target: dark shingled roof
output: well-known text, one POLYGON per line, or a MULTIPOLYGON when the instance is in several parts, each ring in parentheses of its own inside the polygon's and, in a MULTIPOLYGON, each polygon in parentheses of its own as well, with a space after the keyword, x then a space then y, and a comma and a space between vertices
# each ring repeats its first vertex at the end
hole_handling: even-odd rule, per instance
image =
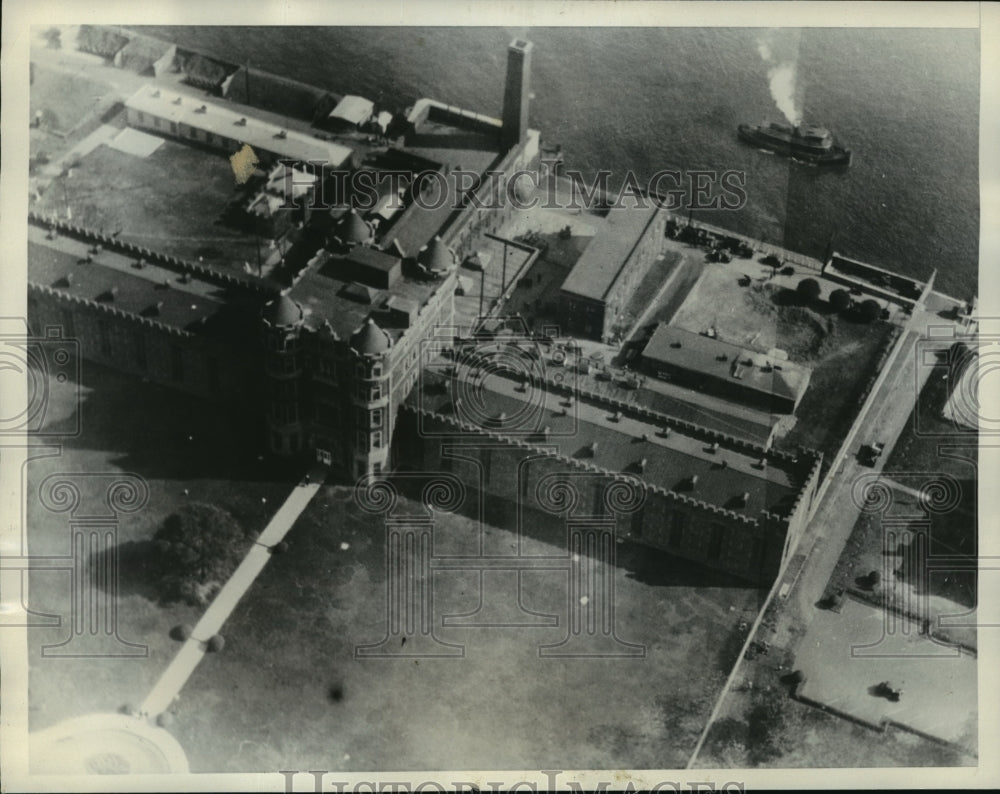
POLYGON ((129 39, 116 30, 106 26, 85 24, 80 26, 77 39, 79 49, 85 52, 99 55, 106 58, 111 58, 128 43, 129 39))
POLYGON ((320 88, 254 68, 243 65, 238 69, 230 83, 226 95, 228 99, 283 115, 290 116, 311 123, 325 116, 337 101, 330 93, 320 88))
POLYGON ((121 51, 122 67, 126 68, 141 74, 151 69, 154 64, 166 55, 175 45, 152 37, 134 33, 130 33, 128 42, 121 51))

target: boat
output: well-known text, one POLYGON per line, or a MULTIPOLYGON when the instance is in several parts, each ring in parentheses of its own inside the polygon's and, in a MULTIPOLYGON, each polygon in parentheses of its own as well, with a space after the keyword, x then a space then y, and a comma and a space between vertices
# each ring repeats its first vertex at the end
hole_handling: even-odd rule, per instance
POLYGON ((741 140, 770 152, 790 157, 809 164, 837 166, 850 166, 852 159, 852 152, 834 143, 833 135, 826 128, 806 124, 792 125, 774 122, 758 125, 738 124, 738 134, 741 140))

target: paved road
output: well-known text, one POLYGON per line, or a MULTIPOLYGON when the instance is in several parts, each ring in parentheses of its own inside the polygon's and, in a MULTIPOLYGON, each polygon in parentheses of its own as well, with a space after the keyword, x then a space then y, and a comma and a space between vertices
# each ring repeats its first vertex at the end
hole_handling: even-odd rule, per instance
POLYGON ((271 555, 270 548, 280 542, 318 491, 328 472, 324 467, 316 467, 309 473, 308 478, 297 485, 257 539, 245 558, 225 585, 194 628, 192 633, 140 707, 140 712, 154 717, 168 708, 206 653, 205 643, 219 631, 238 603, 268 562, 271 555))
MULTIPOLYGON (((713 721, 732 706, 732 686, 745 666, 744 651, 751 643, 763 638, 778 646, 788 646, 793 638, 791 627, 808 623, 815 612, 815 604, 822 596, 860 512, 852 495, 853 486, 859 476, 881 471, 888 454, 879 459, 875 468, 861 466, 853 454, 861 444, 873 440, 884 441, 888 451, 905 427, 918 395, 931 371, 929 366, 917 366, 914 344, 929 326, 946 324, 937 316, 919 312, 911 320, 904 332, 897 356, 889 361, 883 375, 855 423, 852 432, 831 467, 831 472, 820 491, 818 504, 798 548, 806 557, 804 565, 793 570, 791 565, 776 583, 750 631, 745 644, 688 764, 693 769, 713 721), (758 637, 761 622, 768 607, 783 589, 787 592, 776 619, 773 636, 758 637)), ((941 339, 939 348, 947 349, 952 339, 941 339)))

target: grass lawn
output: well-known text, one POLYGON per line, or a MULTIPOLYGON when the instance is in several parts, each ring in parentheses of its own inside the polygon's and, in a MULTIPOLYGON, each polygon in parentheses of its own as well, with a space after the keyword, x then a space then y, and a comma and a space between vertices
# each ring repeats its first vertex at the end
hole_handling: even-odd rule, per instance
MULTIPOLYGON (((194 625, 202 610, 185 604, 160 604, 154 583, 145 576, 150 539, 165 519, 188 500, 207 502, 225 508, 254 533, 260 530, 292 486, 274 472, 260 471, 251 436, 234 434, 229 410, 217 409, 84 362, 80 407, 82 435, 58 440, 65 444, 61 455, 32 461, 27 468, 27 522, 30 554, 69 554, 68 516, 47 511, 37 498, 39 484, 51 473, 64 473, 81 488, 81 514, 101 514, 106 486, 121 472, 132 472, 146 480, 150 500, 140 512, 122 515, 118 528, 119 564, 118 630, 123 640, 148 646, 147 658, 43 658, 41 646, 60 643, 69 636, 71 588, 67 571, 33 571, 30 577, 30 609, 60 616, 64 625, 29 629, 29 723, 31 731, 45 728, 65 719, 97 711, 115 711, 127 703, 137 706, 147 694, 180 646, 168 637, 171 627, 183 623, 194 625), (260 498, 267 498, 267 511, 260 498)), ((74 425, 78 405, 73 391, 51 381, 46 427, 54 431, 74 425)))
POLYGON ((54 179, 36 206, 40 211, 64 216, 67 201, 73 210, 73 222, 82 226, 109 231, 121 230, 121 239, 193 261, 202 256, 207 264, 238 269, 246 262, 257 265, 254 238, 221 223, 220 219, 228 202, 237 195, 237 186, 228 160, 223 156, 166 139, 150 157, 140 158, 102 145, 81 159, 71 177, 62 176, 54 179))
POLYGON ((832 459, 850 428, 867 393, 869 381, 877 375, 876 367, 884 351, 899 329, 894 326, 880 322, 873 325, 858 324, 836 317, 827 333, 819 353, 811 362, 813 369, 810 384, 796 412, 796 423, 789 433, 778 441, 778 446, 793 449, 800 445, 823 452, 826 465, 832 459))
POLYGON ((110 83, 83 75, 59 71, 36 64, 34 70, 34 80, 30 88, 29 105, 30 118, 34 120, 36 112, 42 113, 42 130, 54 130, 65 135, 88 116, 104 105, 106 100, 116 99, 116 94, 110 83))
MULTIPOLYGON (((224 627, 225 650, 205 658, 170 709, 176 719, 170 729, 187 751, 193 771, 272 771, 285 768, 347 769, 520 768, 556 764, 572 767, 676 767, 685 763, 739 648, 739 624, 752 621, 762 593, 649 551, 621 544, 614 576, 617 636, 646 647, 645 658, 539 658, 539 645, 557 643, 567 635, 566 570, 526 572, 522 576, 522 604, 530 610, 559 616, 559 625, 506 628, 438 627, 439 638, 466 646, 464 659, 355 659, 354 646, 376 642, 385 634, 385 554, 382 518, 359 511, 347 487, 327 485, 288 535, 290 550, 274 557, 224 627)), ((149 483, 149 505, 120 521, 119 633, 123 639, 149 646, 148 658, 54 659, 41 657, 40 645, 64 639, 65 627, 31 630, 30 687, 31 729, 42 729, 69 717, 141 703, 180 646, 168 637, 172 626, 195 623, 201 610, 181 604, 161 605, 146 573, 150 538, 166 517, 189 499, 219 505, 254 531, 268 518, 260 497, 273 509, 290 489, 289 477, 258 462, 255 437, 220 410, 85 363, 80 438, 67 438, 63 456, 36 461, 28 467, 32 488, 51 472, 136 473, 149 483)), ((475 570, 434 574, 435 616, 475 611, 480 585, 475 570)), ((28 518, 32 553, 66 553, 66 517, 49 513, 30 498, 28 518)), ((33 573, 31 607, 69 617, 69 587, 64 573, 33 573)), ((464 516, 439 514, 435 550, 467 549, 479 526, 464 516)), ((50 430, 71 426, 76 404, 70 392, 55 391, 48 418, 50 430)), ((506 549, 516 538, 504 529, 485 527, 486 547, 506 549)), ((85 478, 84 503, 90 507, 103 496, 102 482, 85 478)))
MULTIPOLYGON (((552 768, 676 767, 685 764, 739 647, 729 640, 741 622, 753 620, 760 593, 705 575, 656 553, 620 547, 619 565, 612 571, 616 590, 616 632, 622 640, 647 646, 645 658, 539 658, 539 645, 557 643, 566 635, 566 571, 536 571, 522 574, 521 602, 528 610, 558 615, 560 626, 442 627, 442 615, 475 612, 481 594, 476 571, 435 572, 432 622, 440 640, 465 646, 461 659, 355 658, 354 647, 379 641, 385 634, 385 552, 382 519, 359 511, 345 488, 326 487, 291 531, 289 551, 273 560, 229 620, 224 652, 207 659, 187 684, 177 705, 174 730, 196 771, 273 771, 278 769, 379 770, 459 768, 552 768)), ((433 547, 441 554, 474 545, 478 526, 465 516, 439 514, 433 547)), ((484 543, 488 549, 509 549, 516 537, 506 530, 487 526, 484 543)), ((408 512, 416 506, 404 500, 398 510, 408 512)))
POLYGON ((732 711, 715 721, 697 762, 697 768, 743 768, 747 767, 813 769, 831 767, 930 767, 975 766, 976 759, 944 745, 901 730, 890 729, 884 734, 790 698, 788 686, 780 681, 781 675, 770 666, 758 666, 753 690, 732 699, 732 711))
POLYGON ((822 302, 814 306, 805 306, 792 299, 788 288, 769 281, 766 274, 740 286, 743 271, 754 277, 756 265, 738 261, 728 265, 709 264, 672 320, 672 324, 700 334, 710 326, 714 327, 720 339, 764 351, 776 347, 786 351, 790 360, 812 368, 810 385, 796 412, 796 422, 790 431, 777 441, 778 446, 794 450, 800 445, 823 452, 827 461, 833 456, 853 422, 883 350, 896 328, 887 323, 863 324, 835 314, 822 302))

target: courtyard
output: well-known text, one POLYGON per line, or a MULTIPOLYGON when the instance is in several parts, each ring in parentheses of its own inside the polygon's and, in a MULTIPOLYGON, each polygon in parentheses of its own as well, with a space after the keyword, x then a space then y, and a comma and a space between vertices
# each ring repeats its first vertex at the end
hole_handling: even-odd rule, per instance
MULTIPOLYGON (((567 567, 482 574, 476 567, 432 571, 434 633, 440 641, 465 649, 455 658, 358 658, 356 648, 378 642, 386 634, 386 555, 384 519, 359 509, 351 487, 328 482, 287 535, 288 551, 272 558, 221 630, 226 648, 203 659, 170 707, 170 731, 185 749, 192 771, 273 771, 280 768, 369 769, 498 768, 557 765, 588 768, 683 766, 739 648, 741 627, 752 621, 763 593, 647 550, 619 544, 616 564, 600 563, 601 574, 614 584, 615 636, 641 654, 617 658, 541 657, 541 646, 556 646, 566 637, 568 613, 567 567), (480 597, 524 618, 509 625, 471 625, 459 618, 485 606, 480 597), (514 601, 491 602, 488 593, 520 594, 514 601)), ((163 603, 148 575, 153 534, 166 517, 191 500, 221 506, 256 533, 292 488, 297 474, 258 460, 253 438, 221 409, 213 409, 85 363, 80 437, 68 439, 62 455, 29 464, 30 488, 52 472, 136 473, 148 483, 150 498, 144 510, 122 518, 119 529, 120 587, 117 603, 119 636, 147 649, 145 655, 115 658, 48 658, 39 648, 59 642, 68 630, 55 626, 31 630, 30 688, 31 728, 38 731, 70 718, 141 703, 182 645, 169 636, 176 625, 196 623, 203 609, 180 603, 163 603)), ((511 551, 518 535, 459 514, 435 514, 434 555, 468 553, 482 537, 484 549, 511 551)), ((32 553, 65 553, 66 519, 28 501, 32 553)), ((32 574, 31 607, 49 615, 69 615, 69 591, 63 574, 40 571, 32 574)), ((51 429, 73 427, 76 404, 72 392, 62 391, 47 416, 51 429)), ((563 560, 568 552, 550 537, 538 535, 534 545, 563 560)), ((93 476, 81 497, 87 505, 103 497, 93 476)), ((420 509, 404 498, 400 510, 420 509)))
POLYGON ((54 177, 33 210, 63 218, 71 211, 73 223, 91 229, 118 232, 119 239, 184 259, 242 271, 245 263, 250 263, 255 273, 258 260, 254 237, 225 224, 221 220, 227 205, 240 194, 230 164, 224 156, 166 139, 146 158, 104 145, 98 146, 70 164, 71 170, 54 177))

